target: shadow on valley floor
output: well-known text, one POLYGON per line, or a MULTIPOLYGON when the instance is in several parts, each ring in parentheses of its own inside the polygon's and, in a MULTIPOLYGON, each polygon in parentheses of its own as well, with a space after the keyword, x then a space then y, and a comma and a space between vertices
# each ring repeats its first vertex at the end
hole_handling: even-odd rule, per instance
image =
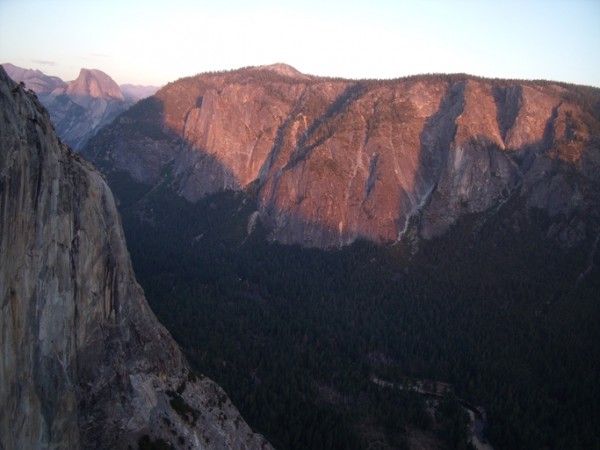
MULTIPOLYGON (((268 225, 279 215, 300 235, 314 233, 316 243, 340 235, 339 218, 324 226, 299 209, 282 210, 265 195, 270 177, 284 187, 286 173, 299 175, 299 180, 323 183, 323 190, 279 191, 303 205, 322 206, 343 204, 347 192, 355 192, 358 207, 365 198, 385 199, 388 192, 377 184, 381 176, 393 173, 394 161, 374 145, 389 129, 373 122, 368 140, 357 104, 371 104, 366 91, 341 88, 333 98, 338 107, 328 111, 326 105, 303 125, 300 101, 272 132, 277 137, 256 181, 237 191, 216 192, 191 204, 179 195, 185 152, 197 152, 191 161, 212 169, 222 163, 200 149, 192 149, 163 119, 165 105, 154 100, 117 119, 112 129, 98 134, 99 163, 118 161, 117 150, 131 152, 131 174, 115 169, 107 175, 118 198, 136 273, 155 312, 179 342, 194 366, 222 384, 247 420, 279 449, 406 448, 422 435, 437 448, 466 448, 467 419, 454 402, 427 403, 409 392, 383 390, 370 380, 374 377, 399 384, 414 378, 451 383, 459 397, 486 408, 489 420, 486 435, 497 448, 595 448, 600 440, 595 420, 599 415, 600 360, 589 356, 598 353, 600 311, 598 301, 599 255, 589 251, 596 237, 592 232, 595 216, 586 216, 584 239, 574 248, 566 249, 547 239, 554 223, 578 226, 572 219, 586 209, 575 210, 574 216, 552 216, 528 205, 516 180, 511 194, 502 193, 499 208, 486 211, 469 210, 472 196, 457 204, 461 213, 443 235, 429 240, 418 239, 419 226, 431 217, 416 216, 397 245, 378 245, 358 239, 353 245, 325 250, 268 242, 273 235, 268 225), (371 144, 354 191, 330 192, 326 187, 348 168, 327 161, 326 143, 339 142, 329 126, 340 125, 360 142, 352 156, 360 155, 366 142, 371 144), (260 208, 272 217, 248 232, 251 219, 260 208), (591 271, 576 288, 575 279, 588 267, 591 271), (310 170, 324 170, 320 179, 310 180, 310 170), (108 147, 111 141, 122 147, 108 147)), ((458 118, 464 113, 466 80, 454 79, 438 94, 440 99, 416 135, 415 166, 405 183, 406 214, 415 206, 433 208, 436 194, 451 192, 450 174, 459 158, 454 144, 458 118)), ((478 155, 472 166, 456 165, 464 176, 489 175, 510 159, 522 173, 533 170, 542 141, 528 148, 501 150, 482 134, 467 142, 478 155)), ((498 107, 489 113, 503 140, 517 121, 514 107, 523 101, 508 82, 506 90, 490 94, 498 107)), ((568 175, 576 166, 548 156, 543 156, 565 182, 546 181, 558 187, 573 184, 568 175)), ((595 202, 597 178, 591 172, 580 190, 587 205, 595 202)), ((190 91, 192 108, 207 108, 207 97, 190 91)), ((393 239, 405 228, 405 215, 392 218, 393 239)), ((598 146, 583 149, 582 159, 597 160, 598 146)), ((401 102, 396 109, 377 109, 382 114, 411 112, 401 102)), ((547 119, 546 128, 553 131, 557 120, 547 119)), ((230 177, 231 168, 221 167, 216 170, 230 177)), ((339 145, 333 149, 342 156, 347 148, 339 145)))

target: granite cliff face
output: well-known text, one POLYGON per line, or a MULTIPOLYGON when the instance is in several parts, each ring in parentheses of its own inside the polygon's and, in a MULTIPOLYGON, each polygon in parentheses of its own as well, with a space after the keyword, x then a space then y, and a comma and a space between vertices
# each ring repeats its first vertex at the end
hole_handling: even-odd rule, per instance
POLYGON ((0 306, 0 449, 33 448, 65 449, 82 448, 137 448, 139 439, 154 441, 161 439, 177 448, 216 448, 255 449, 270 448, 263 438, 253 434, 222 390, 210 380, 191 372, 176 344, 150 311, 142 290, 135 280, 112 195, 100 174, 57 139, 48 115, 34 96, 10 80, 0 67, 0 306))
POLYGON ((115 81, 102 71, 94 69, 82 69, 77 79, 66 83, 56 77, 50 77, 39 71, 29 70, 10 65, 5 69, 11 78, 16 81, 23 81, 28 89, 32 89, 49 112, 57 133, 62 140, 73 149, 80 150, 85 144, 100 128, 109 123, 118 115, 130 107, 133 101, 126 98, 115 81))
POLYGON ((271 229, 271 237, 279 242, 321 247, 345 245, 361 237, 378 242, 392 242, 402 238, 410 223, 422 238, 438 237, 464 215, 497 210, 510 198, 519 198, 525 210, 535 207, 560 220, 559 227, 573 245, 590 229, 589 217, 598 224, 600 144, 600 93, 597 89, 548 82, 489 80, 460 75, 415 77, 386 81, 356 81, 310 77, 282 64, 181 79, 164 87, 156 95, 136 105, 93 139, 83 151, 110 177, 125 175, 150 187, 167 181, 173 190, 193 202, 208 194, 227 189, 247 189, 252 186, 261 220, 271 229))
POLYGON ((68 83, 65 92, 71 96, 80 97, 105 98, 112 98, 117 100, 124 101, 124 97, 119 87, 114 80, 102 71, 95 69, 81 69, 80 73, 77 79, 68 83))

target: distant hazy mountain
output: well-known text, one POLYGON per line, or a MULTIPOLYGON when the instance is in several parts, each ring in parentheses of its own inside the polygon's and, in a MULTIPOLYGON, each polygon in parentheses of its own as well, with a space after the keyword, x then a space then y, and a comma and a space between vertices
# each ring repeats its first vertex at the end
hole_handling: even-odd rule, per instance
POLYGON ((81 69, 80 73, 77 79, 68 83, 63 92, 53 92, 52 96, 46 98, 44 102, 56 127, 57 132, 64 142, 76 150, 80 150, 90 138, 96 133, 98 129, 112 121, 115 117, 127 109, 132 104, 126 101, 117 84, 106 74, 98 70, 81 69))
POLYGON ((9 76, 16 81, 23 81, 27 87, 35 92, 44 106, 48 109, 53 123, 60 138, 73 149, 80 150, 97 130, 108 123, 134 103, 134 99, 125 96, 115 81, 105 73, 96 69, 81 69, 78 78, 67 83, 56 77, 45 75, 41 71, 21 68, 7 63, 5 68, 9 76))
POLYGON ((153 86, 147 86, 128 84, 119 85, 122 92, 126 100, 130 102, 136 102, 141 99, 146 98, 152 95, 158 91, 159 87, 153 86))
POLYGON ((65 89, 68 84, 58 77, 54 76, 49 76, 38 70, 27 69, 19 67, 9 63, 4 63, 2 65, 9 76, 14 80, 20 82, 24 82, 27 88, 32 89, 41 99, 44 95, 52 93, 56 89, 65 89))

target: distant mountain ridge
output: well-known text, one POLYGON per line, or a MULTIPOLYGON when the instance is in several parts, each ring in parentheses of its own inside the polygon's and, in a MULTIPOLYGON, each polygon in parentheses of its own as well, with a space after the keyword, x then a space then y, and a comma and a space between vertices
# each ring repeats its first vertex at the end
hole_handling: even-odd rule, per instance
POLYGON ((24 82, 27 87, 35 92, 44 106, 48 109, 58 134, 64 142, 76 150, 80 150, 97 130, 108 123, 138 100, 152 94, 158 89, 150 86, 136 87, 124 86, 124 92, 109 75, 97 69, 82 69, 76 79, 65 83, 60 78, 46 75, 41 71, 21 68, 10 64, 4 64, 5 70, 12 79, 19 82, 24 82))
POLYGON ((255 193, 259 218, 271 231, 271 238, 280 242, 315 247, 341 246, 362 238, 378 242, 395 242, 415 226, 421 238, 431 238, 444 233, 460 218, 470 214, 497 211, 509 198, 522 203, 521 213, 538 208, 557 221, 552 233, 571 246, 600 230, 600 111, 600 89, 539 81, 490 80, 464 75, 432 75, 385 81, 332 79, 306 76, 282 64, 184 78, 171 83, 106 127, 86 146, 84 153, 108 174, 127 174, 136 182, 150 187, 167 181, 173 191, 193 202, 216 191, 250 189, 255 193))
POLYGON ((20 82, 24 82, 29 89, 31 89, 39 95, 50 94, 56 89, 62 89, 66 87, 66 82, 55 76, 50 76, 45 74, 39 70, 35 70, 22 68, 9 63, 1 64, 10 77, 14 80, 20 82))
POLYGON ((155 86, 138 85, 128 84, 124 84, 119 86, 122 93, 126 100, 133 103, 142 99, 150 96, 154 94, 160 88, 155 86))

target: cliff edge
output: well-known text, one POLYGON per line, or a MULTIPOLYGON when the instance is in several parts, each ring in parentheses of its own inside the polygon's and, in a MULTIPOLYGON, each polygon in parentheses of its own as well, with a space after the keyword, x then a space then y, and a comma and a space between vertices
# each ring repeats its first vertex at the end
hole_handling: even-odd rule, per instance
POLYGON ((149 309, 142 290, 135 280, 120 221, 111 192, 100 174, 91 166, 59 141, 47 113, 33 94, 9 79, 4 70, 0 69, 0 340, 0 449, 33 448, 137 448, 139 442, 163 441, 174 448, 262 449, 271 447, 261 436, 252 433, 226 395, 214 382, 191 371, 175 342, 149 309))

